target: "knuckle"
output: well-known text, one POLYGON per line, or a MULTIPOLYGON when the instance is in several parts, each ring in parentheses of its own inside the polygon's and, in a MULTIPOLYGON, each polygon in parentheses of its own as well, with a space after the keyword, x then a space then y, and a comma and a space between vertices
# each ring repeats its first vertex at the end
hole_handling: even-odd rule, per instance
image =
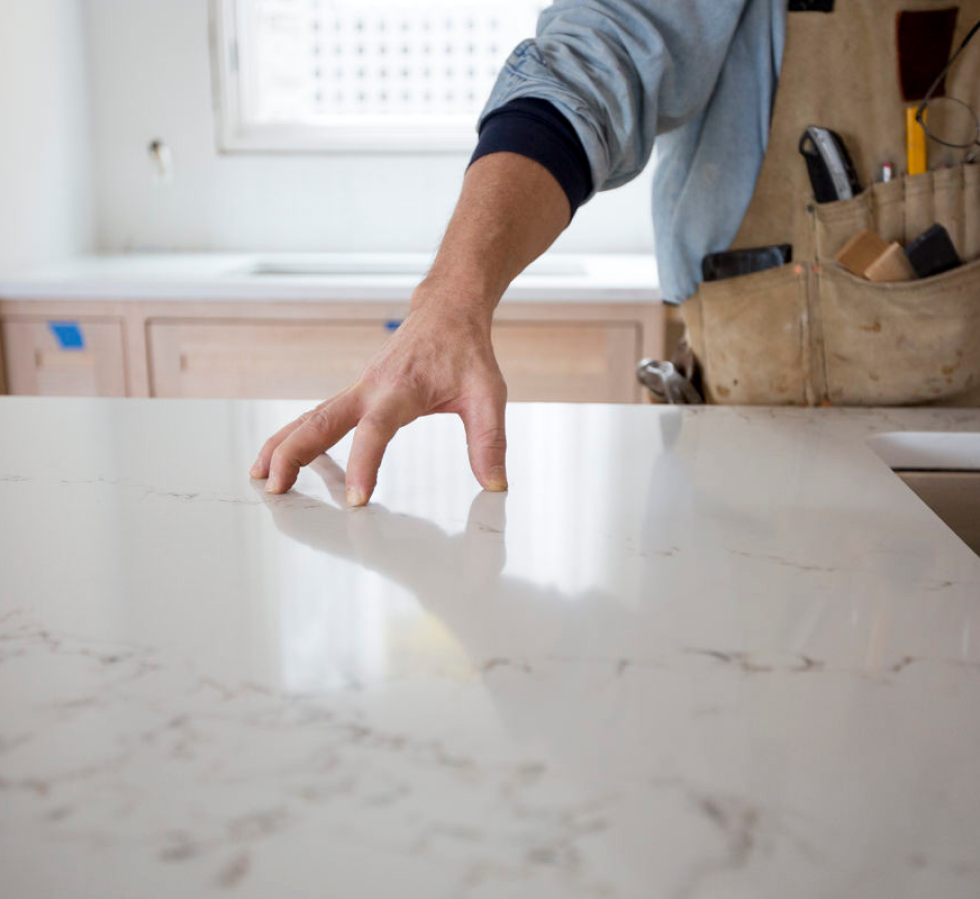
POLYGON ((368 363, 362 372, 359 378, 359 382, 363 385, 371 387, 375 387, 383 383, 384 379, 384 370, 382 365, 377 362, 373 361, 368 363))
POLYGON ((414 370, 387 373, 384 377, 382 384, 384 394, 404 403, 425 394, 428 390, 427 383, 427 375, 423 372, 414 370))
POLYGON ((334 418, 326 407, 319 407, 306 414, 304 425, 319 433, 324 434, 330 431, 334 423, 334 418))
POLYGON ((293 467, 298 464, 290 450, 288 443, 285 442, 277 447, 272 455, 270 464, 272 468, 278 470, 293 467))
POLYGON ((474 442, 481 448, 487 450, 494 450, 505 451, 507 447, 507 441, 504 427, 485 429, 476 438, 474 442))
POLYGON ((492 384, 489 392, 491 401, 499 405, 505 405, 508 397, 508 389, 505 381, 501 377, 492 384))
POLYGON ((376 411, 368 414, 362 418, 357 427, 364 433, 376 437, 381 437, 386 438, 397 429, 397 424, 390 414, 376 411))
POLYGON ((507 384, 499 370, 482 370, 469 381, 473 398, 483 402, 495 405, 501 405, 506 402, 508 391, 507 384))
POLYGON ((359 379, 361 384, 371 389, 373 395, 414 395, 424 388, 427 377, 425 371, 412 361, 405 363, 396 363, 392 360, 375 360, 366 366, 359 379))

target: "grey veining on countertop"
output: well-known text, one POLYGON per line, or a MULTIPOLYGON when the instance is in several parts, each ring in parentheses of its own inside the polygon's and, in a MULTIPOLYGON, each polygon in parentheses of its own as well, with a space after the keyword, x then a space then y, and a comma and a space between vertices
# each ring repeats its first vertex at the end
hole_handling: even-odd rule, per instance
POLYGON ((448 416, 418 422, 398 436, 386 459, 375 504, 354 512, 342 508, 342 470, 349 442, 302 474, 296 492, 272 499, 245 474, 263 437, 304 406, 286 403, 2 399, 0 403, 0 874, 4 897, 337 896, 468 897, 976 897, 980 886, 980 561, 886 467, 866 442, 880 432, 980 432, 980 414, 971 410, 867 410, 665 409, 625 406, 513 406, 509 413, 511 494, 480 494, 468 471, 461 428, 448 416))

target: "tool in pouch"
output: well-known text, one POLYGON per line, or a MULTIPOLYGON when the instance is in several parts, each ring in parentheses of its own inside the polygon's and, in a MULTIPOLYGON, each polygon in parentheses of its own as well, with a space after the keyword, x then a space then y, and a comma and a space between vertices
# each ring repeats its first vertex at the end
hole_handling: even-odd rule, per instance
POLYGON ((853 163, 841 137, 832 130, 811 124, 802 135, 798 149, 805 159, 815 200, 819 203, 850 199, 862 191, 853 163))

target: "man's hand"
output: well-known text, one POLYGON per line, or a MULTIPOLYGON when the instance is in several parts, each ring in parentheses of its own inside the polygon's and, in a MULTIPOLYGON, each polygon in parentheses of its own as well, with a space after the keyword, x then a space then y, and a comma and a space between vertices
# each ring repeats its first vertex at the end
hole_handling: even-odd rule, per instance
POLYGON ((468 169, 462 193, 431 272, 413 294, 408 317, 352 387, 290 423, 265 443, 250 473, 254 478, 268 478, 267 491, 282 494, 294 484, 300 470, 356 428, 347 468, 347 501, 352 506, 366 505, 374 489, 384 451, 398 429, 423 415, 439 412, 457 413, 464 422, 472 470, 485 490, 506 491, 504 415, 507 390, 494 356, 490 336, 493 313, 510 281, 549 246, 569 223, 571 207, 563 188, 543 166, 523 156, 502 152, 482 157, 468 169))
POLYGON ((373 494, 384 451, 398 429, 426 414, 444 412, 459 414, 465 427, 471 468, 479 483, 489 491, 507 490, 505 421, 506 387, 491 346, 489 316, 462 310, 479 309, 481 304, 448 302, 444 294, 451 289, 426 282, 415 291, 409 316, 371 362, 353 386, 290 423, 265 443, 251 471, 252 478, 268 478, 267 492, 282 493, 290 489, 300 470, 356 428, 347 468, 346 493, 349 506, 364 506, 373 494))

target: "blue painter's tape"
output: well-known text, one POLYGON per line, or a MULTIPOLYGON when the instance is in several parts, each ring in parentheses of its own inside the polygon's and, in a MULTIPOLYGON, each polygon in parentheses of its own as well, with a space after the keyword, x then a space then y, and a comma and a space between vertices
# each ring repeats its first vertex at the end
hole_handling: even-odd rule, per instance
POLYGON ((389 331, 396 331, 401 325, 403 323, 402 320, 388 320, 385 325, 386 329, 389 331))
POLYGON ((58 341, 59 345, 62 350, 84 350, 85 346, 82 330, 77 322, 55 322, 53 321, 48 323, 49 328, 58 341))

